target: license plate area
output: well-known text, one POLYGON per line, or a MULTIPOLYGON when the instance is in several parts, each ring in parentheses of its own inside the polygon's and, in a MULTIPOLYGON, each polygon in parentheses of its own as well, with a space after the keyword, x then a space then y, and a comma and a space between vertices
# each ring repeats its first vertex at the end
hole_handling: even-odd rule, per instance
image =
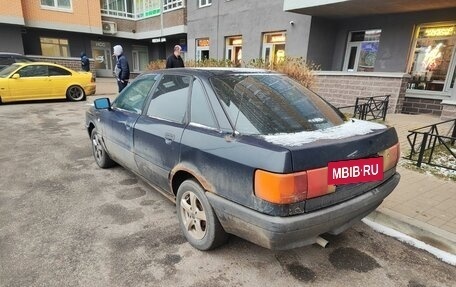
POLYGON ((383 180, 383 157, 372 157, 374 158, 369 158, 331 162, 328 165, 328 185, 338 185, 354 183, 370 182, 375 181, 379 181, 383 180))

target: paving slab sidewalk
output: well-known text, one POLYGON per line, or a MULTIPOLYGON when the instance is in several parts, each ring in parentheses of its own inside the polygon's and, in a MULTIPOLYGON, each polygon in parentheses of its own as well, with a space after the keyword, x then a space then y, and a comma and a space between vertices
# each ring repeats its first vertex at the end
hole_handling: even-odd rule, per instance
MULTIPOLYGON (((391 195, 387 197, 377 210, 368 216, 369 219, 397 230, 447 252, 456 254, 456 182, 439 178, 433 175, 412 170, 399 166, 398 171, 401 175, 401 181, 391 195)), ((395 127, 398 133, 402 156, 407 155, 410 149, 407 139, 408 131, 417 128, 435 123, 440 121, 438 117, 426 115, 387 114, 387 124, 395 127)))

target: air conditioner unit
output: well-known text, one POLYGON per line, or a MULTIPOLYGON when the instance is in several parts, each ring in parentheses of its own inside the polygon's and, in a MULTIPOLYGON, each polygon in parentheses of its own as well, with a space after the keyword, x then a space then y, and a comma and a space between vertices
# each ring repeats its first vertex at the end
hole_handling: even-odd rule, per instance
POLYGON ((117 23, 108 21, 102 21, 102 30, 104 34, 116 34, 117 32, 117 23))

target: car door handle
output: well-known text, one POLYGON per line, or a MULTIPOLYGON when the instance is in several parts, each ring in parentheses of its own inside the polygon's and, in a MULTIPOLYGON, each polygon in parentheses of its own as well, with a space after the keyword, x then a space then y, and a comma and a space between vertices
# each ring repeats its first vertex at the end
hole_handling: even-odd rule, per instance
POLYGON ((165 133, 165 142, 166 144, 170 144, 174 141, 175 137, 175 135, 170 133, 165 133))
POLYGON ((125 124, 126 130, 130 130, 132 128, 133 124, 131 123, 125 122, 125 124))

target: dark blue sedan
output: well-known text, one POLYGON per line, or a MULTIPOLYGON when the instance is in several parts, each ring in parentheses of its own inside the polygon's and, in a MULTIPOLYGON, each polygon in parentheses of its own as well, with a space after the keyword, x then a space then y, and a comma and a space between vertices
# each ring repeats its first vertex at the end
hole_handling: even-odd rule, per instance
POLYGON ((86 115, 86 125, 92 144, 95 161, 102 168, 107 168, 117 163, 132 171, 164 195, 176 202, 178 218, 182 231, 191 245, 200 250, 208 250, 223 244, 227 239, 227 234, 233 234, 265 247, 273 249, 289 249, 318 242, 323 233, 337 234, 343 231, 373 211, 398 184, 400 177, 396 170, 399 154, 399 146, 396 131, 381 124, 346 118, 319 96, 283 75, 261 70, 235 69, 171 69, 146 73, 139 76, 111 103, 108 98, 97 99, 86 115))

